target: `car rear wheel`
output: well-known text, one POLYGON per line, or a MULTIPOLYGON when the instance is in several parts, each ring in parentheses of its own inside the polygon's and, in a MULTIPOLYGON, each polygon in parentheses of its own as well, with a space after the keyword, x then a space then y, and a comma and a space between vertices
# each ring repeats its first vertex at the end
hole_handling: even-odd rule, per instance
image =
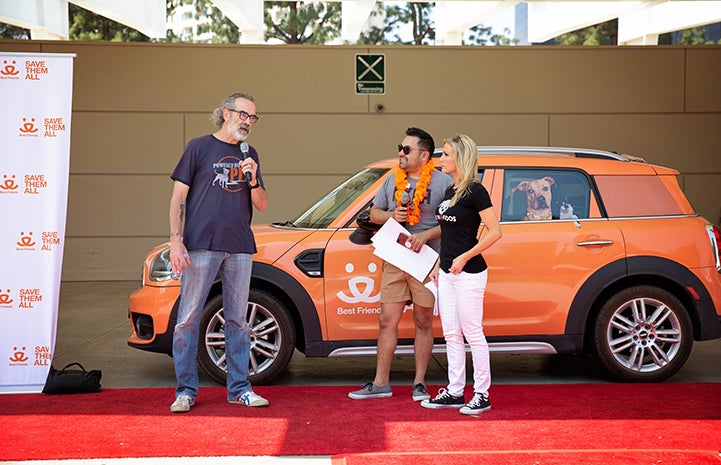
MULTIPOLYGON (((285 370, 292 356, 295 345, 295 335, 294 326, 284 305, 272 295, 264 291, 251 289, 249 299, 246 317, 251 330, 251 342, 248 378, 251 384, 264 384, 270 382, 285 370)), ((225 384, 227 368, 225 354, 225 342, 222 294, 212 298, 206 303, 200 323, 198 362, 203 371, 219 384, 225 384)))
POLYGON ((625 289, 612 297, 603 305, 596 319, 594 331, 594 346, 601 363, 611 376, 619 380, 637 382, 652 382, 664 380, 677 372, 686 361, 691 351, 693 340, 692 325, 688 312, 679 299, 669 292, 658 287, 641 285, 625 289))

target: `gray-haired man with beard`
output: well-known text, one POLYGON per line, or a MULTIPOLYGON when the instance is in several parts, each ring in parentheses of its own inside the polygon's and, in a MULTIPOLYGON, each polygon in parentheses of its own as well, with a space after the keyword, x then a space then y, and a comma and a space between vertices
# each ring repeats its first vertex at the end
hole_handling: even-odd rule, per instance
POLYGON ((269 202, 260 171, 258 151, 244 143, 258 119, 253 96, 237 93, 226 98, 211 114, 211 120, 218 129, 215 133, 199 137, 190 141, 171 176, 174 184, 170 206, 170 259, 174 275, 182 273, 181 294, 173 342, 173 356, 177 382, 175 402, 171 406, 171 413, 186 412, 195 404, 199 383, 196 363, 200 318, 211 286, 219 272, 222 279, 228 402, 253 407, 267 406, 269 401, 254 393, 248 379, 250 344, 250 329, 246 321, 246 314, 253 255, 257 250, 251 227, 253 209, 264 210, 269 202))

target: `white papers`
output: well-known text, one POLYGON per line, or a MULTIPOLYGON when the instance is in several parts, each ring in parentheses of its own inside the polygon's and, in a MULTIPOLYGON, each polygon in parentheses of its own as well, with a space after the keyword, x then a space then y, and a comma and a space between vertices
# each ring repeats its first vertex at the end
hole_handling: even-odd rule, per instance
POLYGON ((408 231, 392 218, 389 218, 379 230, 375 234, 372 239, 374 247, 374 254, 385 261, 390 263, 408 273, 421 282, 424 281, 432 269, 438 257, 437 252, 427 245, 424 244, 422 248, 419 252, 415 252, 398 242, 399 234, 411 235, 408 231))
POLYGON ((430 280, 424 286, 429 289, 433 295, 434 299, 433 315, 438 317, 439 313, 439 306, 438 289, 438 285, 434 281, 430 280))

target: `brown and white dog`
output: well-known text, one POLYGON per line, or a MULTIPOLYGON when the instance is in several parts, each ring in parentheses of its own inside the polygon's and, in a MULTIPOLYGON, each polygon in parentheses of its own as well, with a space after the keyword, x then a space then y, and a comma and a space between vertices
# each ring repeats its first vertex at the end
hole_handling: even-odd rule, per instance
POLYGON ((527 210, 526 214, 521 221, 552 219, 551 204, 552 199, 551 186, 556 183, 552 177, 547 176, 540 179, 522 182, 512 189, 512 192, 521 191, 526 194, 527 202, 527 210))

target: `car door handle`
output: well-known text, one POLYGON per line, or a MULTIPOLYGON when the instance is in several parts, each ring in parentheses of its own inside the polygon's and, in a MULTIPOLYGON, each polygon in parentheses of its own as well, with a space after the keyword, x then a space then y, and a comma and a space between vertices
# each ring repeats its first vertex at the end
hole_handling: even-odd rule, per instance
POLYGON ((606 246, 614 244, 613 240, 591 240, 589 241, 583 241, 577 242, 577 246, 582 247, 606 246))

